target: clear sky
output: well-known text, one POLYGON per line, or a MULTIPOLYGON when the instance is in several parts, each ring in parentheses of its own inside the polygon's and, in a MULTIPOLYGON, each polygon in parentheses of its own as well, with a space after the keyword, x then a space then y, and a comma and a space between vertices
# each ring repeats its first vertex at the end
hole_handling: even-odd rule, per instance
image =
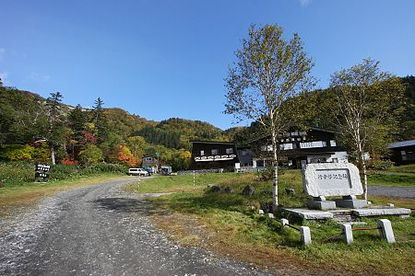
POLYGON ((175 117, 207 121, 223 129, 234 126, 232 116, 223 114, 226 92, 224 84, 228 66, 234 59, 234 53, 251 24, 278 24, 283 27, 288 39, 295 31, 303 39, 307 53, 312 57, 315 63, 313 74, 319 81, 319 88, 326 88, 333 72, 360 62, 363 58, 370 57, 380 61, 383 69, 400 76, 415 74, 415 1, 409 0, 205 0, 74 0, 68 1, 46 0, 0 0, 0 76, 7 85, 35 92, 45 97, 51 92, 60 91, 64 96, 64 102, 73 105, 92 106, 95 99, 100 96, 108 107, 119 107, 148 119, 159 120, 175 117))

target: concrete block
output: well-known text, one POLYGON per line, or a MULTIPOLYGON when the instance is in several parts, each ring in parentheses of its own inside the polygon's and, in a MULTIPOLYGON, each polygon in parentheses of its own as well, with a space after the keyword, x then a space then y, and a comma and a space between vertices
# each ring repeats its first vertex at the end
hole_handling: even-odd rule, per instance
POLYGON ((380 233, 382 239, 386 240, 389 243, 393 243, 397 242, 395 240, 394 234, 391 223, 388 219, 380 219, 378 222, 379 233, 380 233))
POLYGON ((333 219, 334 216, 333 213, 325 211, 314 210, 295 208, 282 208, 282 212, 287 214, 288 215, 292 215, 296 217, 308 220, 322 220, 333 219))
POLYGON ((366 207, 368 204, 366 200, 352 199, 340 199, 335 201, 337 207, 345 208, 349 208, 353 209, 362 208, 366 207))
POLYGON ((347 223, 348 224, 342 224, 343 235, 344 239, 347 244, 351 244, 353 241, 353 236, 352 225, 347 223))
POLYGON ((283 218, 283 219, 280 220, 281 223, 283 227, 289 224, 289 221, 288 220, 283 218))
POLYGON ((353 210, 353 214, 359 217, 381 216, 390 215, 394 215, 398 216, 403 215, 408 215, 412 214, 410 209, 402 208, 366 208, 364 209, 355 209, 353 210))
POLYGON ((325 210, 336 209, 336 205, 335 201, 322 201, 314 200, 310 200, 307 202, 307 206, 311 209, 320 210, 325 210))
POLYGON ((312 240, 311 239, 311 232, 309 227, 305 226, 301 226, 300 229, 301 236, 301 240, 303 244, 303 245, 307 246, 307 245, 311 244, 312 240))

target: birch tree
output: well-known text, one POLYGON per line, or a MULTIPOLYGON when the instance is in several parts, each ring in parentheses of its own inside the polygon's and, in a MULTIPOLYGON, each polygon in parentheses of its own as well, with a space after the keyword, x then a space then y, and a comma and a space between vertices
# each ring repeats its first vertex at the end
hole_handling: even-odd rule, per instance
POLYGON ((232 114, 239 119, 247 119, 253 121, 258 121, 263 128, 264 134, 271 137, 272 147, 273 181, 273 208, 275 212, 279 204, 278 199, 278 160, 279 156, 278 141, 278 136, 287 130, 291 126, 290 115, 295 110, 284 108, 284 104, 292 97, 298 95, 303 91, 310 89, 314 82, 309 73, 314 64, 304 51, 303 44, 298 34, 294 34, 290 40, 284 40, 282 28, 276 25, 267 25, 258 28, 250 26, 248 38, 242 40, 242 47, 235 52, 236 60, 230 67, 226 81, 227 92, 226 96, 225 113, 232 114))
POLYGON ((56 148, 65 140, 64 133, 64 118, 63 113, 61 109, 62 100, 63 96, 59 91, 55 93, 50 93, 50 97, 47 98, 46 105, 48 123, 48 127, 46 135, 50 149, 51 153, 51 161, 54 166, 56 163, 56 148))
POLYGON ((402 101, 404 97, 405 88, 400 79, 380 70, 379 62, 371 59, 364 59, 362 63, 355 65, 350 68, 341 70, 333 74, 331 78, 331 87, 334 91, 334 114, 342 137, 356 161, 360 171, 361 179, 364 184, 364 197, 367 201, 367 158, 366 154, 374 147, 380 147, 379 144, 385 148, 392 130, 397 124, 397 118, 403 110, 402 101))

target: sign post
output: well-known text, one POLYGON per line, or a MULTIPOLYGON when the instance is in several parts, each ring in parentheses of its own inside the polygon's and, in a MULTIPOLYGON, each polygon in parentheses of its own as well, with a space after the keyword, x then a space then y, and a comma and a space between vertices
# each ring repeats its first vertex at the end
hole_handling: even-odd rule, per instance
POLYGON ((36 163, 35 166, 35 182, 47 182, 49 178, 50 165, 48 165, 36 163))

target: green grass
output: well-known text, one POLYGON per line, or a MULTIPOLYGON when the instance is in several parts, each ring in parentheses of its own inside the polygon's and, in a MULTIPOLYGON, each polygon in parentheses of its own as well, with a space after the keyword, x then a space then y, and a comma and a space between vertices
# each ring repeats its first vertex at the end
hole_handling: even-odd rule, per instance
POLYGON ((415 174, 415 164, 409 164, 411 165, 394 166, 392 168, 388 169, 389 172, 406 173, 410 173, 415 174))
POLYGON ((415 187, 415 174, 405 173, 383 172, 377 172, 368 176, 368 181, 369 185, 390 186, 411 186, 415 187))
MULTIPOLYGON (((380 240, 379 233, 375 230, 354 232, 355 243, 349 246, 341 240, 341 226, 333 221, 323 222, 303 222, 311 228, 313 240, 313 245, 304 249, 299 241, 299 233, 292 229, 286 228, 282 229, 279 222, 256 214, 256 209, 269 205, 271 201, 271 181, 260 181, 256 175, 250 174, 213 174, 197 175, 195 182, 192 175, 167 177, 158 177, 141 182, 138 186, 129 187, 139 192, 174 192, 159 198, 152 199, 156 205, 179 213, 196 217, 214 233, 218 233, 224 238, 221 242, 230 248, 235 247, 235 252, 239 250, 245 250, 254 256, 259 249, 265 250, 271 254, 280 254, 278 250, 283 250, 305 262, 318 266, 321 264, 331 269, 352 272, 399 274, 415 272, 415 265, 413 261, 415 254, 415 216, 406 219, 390 218, 392 222, 398 244, 390 245, 380 240), (228 187, 232 188, 233 193, 216 193, 208 192, 207 184, 216 184, 223 188, 228 187), (242 188, 248 184, 253 185, 256 189, 256 194, 250 197, 241 195, 242 188)), ((280 179, 280 201, 284 206, 295 207, 303 206, 306 198, 302 192, 301 173, 297 170, 284 172, 280 179), (285 188, 294 188, 297 193, 293 196, 285 193, 285 188)), ((363 219, 369 227, 376 226, 377 219, 363 219)), ((407 199, 403 203, 408 207, 415 206, 415 200, 407 199)), ((374 196, 371 200, 382 203, 388 199, 374 196)), ((401 202, 398 200, 394 203, 399 207, 401 202)), ((296 225, 300 226, 301 222, 296 225)))
POLYGON ((405 165, 401 166, 395 166, 387 170, 383 171, 374 171, 370 173, 368 177, 368 181, 370 185, 394 186, 415 186, 415 165, 405 165))

